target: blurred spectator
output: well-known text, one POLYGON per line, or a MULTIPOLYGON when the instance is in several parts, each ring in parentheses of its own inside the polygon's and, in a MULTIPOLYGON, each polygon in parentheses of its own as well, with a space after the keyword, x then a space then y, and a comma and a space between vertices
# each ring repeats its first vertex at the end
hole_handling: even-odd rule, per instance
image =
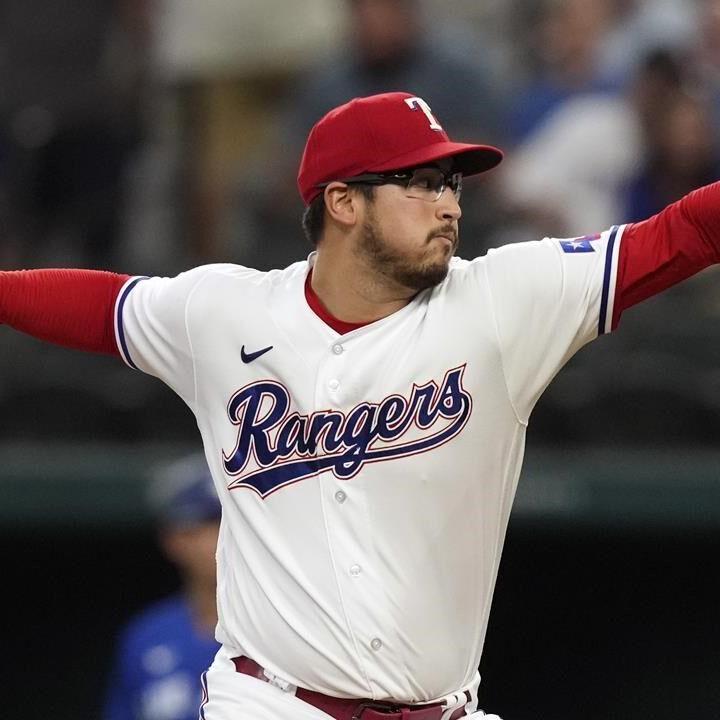
POLYGON ((207 0, 199 3, 185 0, 159 0, 154 4, 153 67, 154 92, 149 112, 150 147, 137 170, 129 241, 136 244, 133 254, 140 266, 154 265, 179 270, 198 263, 230 259, 229 239, 236 231, 226 224, 227 210, 235 178, 265 146, 275 107, 294 77, 337 41, 338 9, 336 0, 305 0, 301 4, 290 0, 207 0), (166 206, 160 221, 153 203, 166 206))
MULTIPOLYGON (((304 141, 312 125, 330 109, 355 97, 396 90, 417 93, 433 107, 442 108, 440 121, 451 136, 466 137, 468 141, 495 142, 501 138, 504 113, 500 94, 493 84, 489 58, 484 56, 482 43, 458 44, 458 37, 443 32, 438 19, 431 25, 421 0, 344 0, 346 41, 336 52, 325 58, 296 83, 280 119, 272 153, 264 155, 255 170, 239 180, 237 226, 246 231, 240 261, 259 267, 282 266, 308 250, 298 229, 303 207, 294 182, 304 141)), ((463 254, 477 255, 482 249, 481 240, 488 225, 495 222, 494 199, 490 189, 491 179, 465 186, 463 210, 463 254)))
POLYGON ((692 56, 675 54, 665 50, 657 50, 647 56, 642 72, 634 86, 632 95, 643 133, 643 163, 627 183, 624 214, 626 219, 633 221, 648 217, 696 187, 717 180, 720 169, 720 147, 717 140, 717 125, 712 106, 712 95, 707 92, 707 80, 692 62, 692 56))
POLYGON ((698 37, 693 45, 694 52, 692 56, 703 89, 707 92, 713 115, 713 122, 716 128, 720 126, 720 0, 699 0, 699 30, 698 37))
POLYGON ((4 241, 13 240, 16 262, 38 264, 53 262, 106 266, 112 262, 122 213, 123 173, 139 140, 142 76, 145 64, 148 33, 144 0, 73 0, 61 3, 48 3, 41 0, 1 0, 0 9, 0 133, 5 139, 5 177, 10 209, 4 241))
MULTIPOLYGON (((534 239, 550 234, 561 236, 579 236, 605 229, 616 223, 647 217, 681 195, 628 212, 628 189, 646 162, 647 153, 652 153, 653 138, 671 100, 689 80, 683 60, 663 48, 650 53, 643 61, 622 95, 584 94, 560 104, 530 137, 511 154, 502 173, 504 195, 515 223, 500 241, 534 239)), ((711 179, 694 177, 695 185, 688 185, 681 194, 711 179)), ((697 137, 681 141, 680 147, 704 142, 697 137)))
POLYGON ((698 26, 698 14, 697 3, 684 0, 611 0, 611 24, 601 41, 598 54, 598 67, 602 76, 612 80, 622 87, 635 78, 646 58, 660 47, 675 55, 685 54, 697 42, 698 26))
POLYGON ((197 455, 173 463, 159 471, 151 487, 150 501, 157 517, 161 549, 178 570, 182 585, 181 593, 154 604, 132 619, 123 631, 119 642, 104 711, 104 720, 196 720, 201 696, 200 674, 208 668, 219 646, 213 638, 217 621, 215 556, 221 512, 220 505, 203 455, 197 455))
POLYGON ((489 67, 481 45, 452 45, 446 41, 440 27, 429 25, 422 2, 418 0, 346 0, 346 42, 335 55, 324 59, 297 86, 290 100, 289 128, 298 138, 306 136, 315 121, 333 107, 351 98, 402 88, 416 93, 443 110, 450 135, 470 132, 472 138, 496 139, 501 118, 498 91, 494 89, 489 67))
POLYGON ((709 106, 699 97, 683 91, 665 96, 655 107, 651 122, 646 123, 645 160, 637 175, 630 181, 624 218, 629 221, 641 220, 658 212, 669 203, 675 201, 695 188, 716 181, 720 173, 717 136, 709 106))
POLYGON ((613 15, 613 0, 541 0, 519 9, 518 18, 527 35, 529 80, 519 91, 511 111, 510 129, 513 142, 520 142, 533 132, 550 113, 568 99, 584 93, 615 92, 616 86, 607 78, 602 75, 599 60, 600 48, 610 28, 613 15))
POLYGON ((514 91, 520 69, 518 63, 524 59, 518 49, 515 36, 517 4, 528 2, 523 0, 453 0, 451 13, 447 2, 443 0, 422 0, 426 24, 433 28, 433 34, 441 35, 441 43, 454 45, 487 67, 494 92, 499 94, 504 108, 514 91))
POLYGON ((501 173, 505 200, 508 205, 508 220, 501 235, 496 238, 496 245, 512 241, 534 240, 550 235, 561 237, 581 236, 602 230, 622 220, 623 190, 641 161, 641 135, 636 116, 631 106, 624 98, 600 94, 587 94, 566 101, 555 110, 529 138, 513 151, 501 173))

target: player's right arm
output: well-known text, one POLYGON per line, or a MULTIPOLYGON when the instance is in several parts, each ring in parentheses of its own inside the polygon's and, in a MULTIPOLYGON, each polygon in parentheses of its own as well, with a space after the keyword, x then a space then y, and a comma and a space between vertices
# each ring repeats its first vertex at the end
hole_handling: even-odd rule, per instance
POLYGON ((0 322, 39 339, 76 349, 109 354, 119 354, 115 339, 113 318, 116 299, 121 289, 128 280, 128 276, 103 271, 64 269, 45 269, 0 272, 0 322))
POLYGON ((192 269, 173 278, 159 277, 133 277, 100 271, 78 270, 39 270, 0 272, 0 322, 40 339, 76 349, 118 355, 130 366, 160 378, 192 407, 195 399, 194 359, 188 321, 188 309, 195 290, 206 279, 218 276, 218 269, 224 266, 210 265, 192 269))

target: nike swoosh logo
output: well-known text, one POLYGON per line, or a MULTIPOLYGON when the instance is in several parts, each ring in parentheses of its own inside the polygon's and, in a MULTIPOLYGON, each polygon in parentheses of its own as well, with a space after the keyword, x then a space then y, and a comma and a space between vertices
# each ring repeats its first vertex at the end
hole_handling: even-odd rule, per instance
POLYGON ((241 349, 241 358, 243 362, 247 364, 252 362, 264 354, 272 350, 274 346, 270 346, 251 353, 247 353, 246 354, 244 344, 241 349))

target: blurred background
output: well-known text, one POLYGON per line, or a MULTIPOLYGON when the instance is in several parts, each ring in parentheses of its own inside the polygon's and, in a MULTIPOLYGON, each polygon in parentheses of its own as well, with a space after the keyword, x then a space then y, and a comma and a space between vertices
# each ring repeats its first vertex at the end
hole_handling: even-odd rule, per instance
MULTIPOLYGON (((465 186, 460 254, 470 258, 498 245, 543 237, 583 235, 649 216, 698 185, 717 179, 720 155, 720 0, 169 0, 0 0, 0 268, 86 266, 128 273, 171 275, 203 262, 234 262, 266 269, 307 256, 294 177, 306 133, 323 112, 354 96, 405 89, 425 98, 453 138, 498 144, 508 152, 502 168, 465 186)), ((720 630, 716 576, 720 524, 720 274, 711 270, 627 313, 619 331, 578 353, 543 396, 531 422, 527 458, 504 553, 482 668, 481 706, 510 720, 703 719, 720 716, 720 630)), ((118 632, 141 607, 179 588, 181 578, 160 549, 151 512, 144 501, 151 468, 198 450, 198 432, 190 412, 165 386, 112 360, 47 346, 3 328, 0 332, 0 558, 5 606, 0 675, 4 711, 28 719, 100 718, 118 632)))

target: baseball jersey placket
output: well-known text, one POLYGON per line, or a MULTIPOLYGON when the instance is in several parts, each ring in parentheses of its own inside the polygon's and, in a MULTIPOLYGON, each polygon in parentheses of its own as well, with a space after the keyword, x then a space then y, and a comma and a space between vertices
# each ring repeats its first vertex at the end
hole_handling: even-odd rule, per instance
MULTIPOLYGON (((357 656, 357 661, 368 683, 368 696, 383 697, 381 678, 387 675, 387 667, 403 667, 403 660, 395 654, 402 644, 394 636, 396 625, 385 588, 373 540, 374 528, 366 491, 367 483, 362 474, 348 479, 341 479, 327 471, 319 477, 329 552, 332 558, 339 595, 342 599, 344 615, 357 656)), ((313 316, 314 323, 321 323, 323 331, 328 332, 327 348, 318 365, 315 395, 315 410, 336 409, 346 412, 363 402, 379 402, 381 397, 369 397, 352 382, 352 372, 362 369, 369 344, 376 348, 383 343, 396 342, 395 332, 409 333, 414 324, 408 317, 416 314, 418 298, 392 315, 341 335, 330 328, 308 305, 303 296, 304 311, 313 316)), ((361 374, 367 378, 367 368, 361 374)), ((313 255, 309 259, 312 266, 313 255)))
MULTIPOLYGON (((387 671, 377 666, 400 666, 401 662, 389 656, 390 648, 399 646, 391 637, 394 620, 374 556, 373 529, 363 474, 346 479, 338 478, 330 469, 317 475, 327 548, 335 576, 333 581, 342 604, 341 611, 355 655, 354 659, 367 683, 366 696, 383 696, 381 679, 387 671)), ((308 306, 304 294, 304 277, 293 277, 293 287, 273 314, 274 319, 290 344, 307 365, 314 380, 312 408, 305 408, 304 412, 340 411, 346 418, 348 412, 359 403, 378 401, 382 398, 369 397, 351 381, 352 371, 365 377, 363 355, 368 343, 382 343, 387 336, 388 326, 406 327, 408 316, 414 312, 412 304, 389 317, 342 335, 335 331, 308 306), (297 321, 298 311, 303 322, 297 321)))
MULTIPOLYGON (((319 477, 328 547, 335 573, 335 581, 342 604, 342 611, 357 655, 356 659, 368 684, 368 695, 375 696, 380 691, 374 672, 378 653, 387 651, 387 624, 378 621, 378 612, 383 606, 382 580, 375 573, 372 543, 373 528, 370 520, 365 488, 359 477, 340 479, 331 472, 325 472, 319 477)), ((326 351, 318 366, 315 394, 315 410, 334 409, 346 411, 358 401, 348 383, 348 364, 361 361, 357 357, 359 335, 365 334, 367 329, 363 328, 344 335, 337 335, 327 344, 326 351)))

